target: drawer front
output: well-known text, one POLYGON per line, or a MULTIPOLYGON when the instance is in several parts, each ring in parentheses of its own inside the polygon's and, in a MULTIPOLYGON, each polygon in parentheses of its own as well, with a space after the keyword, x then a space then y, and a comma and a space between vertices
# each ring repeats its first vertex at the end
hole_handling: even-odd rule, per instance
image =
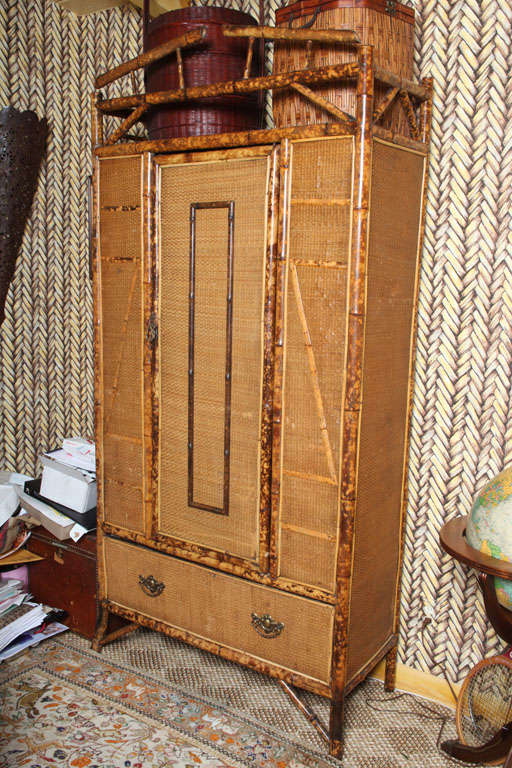
MULTIPOLYGON (((165 555, 112 539, 104 539, 107 599, 157 620, 207 639, 325 683, 329 683, 333 616, 333 607, 293 595, 289 595, 165 555), (284 625, 277 636, 270 637, 262 636, 252 624, 252 614, 262 617, 267 614, 277 623, 284 625), (140 577, 146 580, 144 589, 140 583, 140 577)), ((270 628, 270 634, 277 634, 279 627, 270 628)))

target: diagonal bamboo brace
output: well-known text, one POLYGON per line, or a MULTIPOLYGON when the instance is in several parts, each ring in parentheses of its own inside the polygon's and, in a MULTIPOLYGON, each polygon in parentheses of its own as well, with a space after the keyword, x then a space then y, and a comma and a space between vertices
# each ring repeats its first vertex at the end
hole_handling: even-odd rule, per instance
POLYGON ((160 45, 98 76, 95 81, 95 88, 98 89, 112 82, 129 73, 155 62, 180 49, 186 48, 197 44, 205 39, 207 31, 205 26, 201 28, 187 32, 160 45))

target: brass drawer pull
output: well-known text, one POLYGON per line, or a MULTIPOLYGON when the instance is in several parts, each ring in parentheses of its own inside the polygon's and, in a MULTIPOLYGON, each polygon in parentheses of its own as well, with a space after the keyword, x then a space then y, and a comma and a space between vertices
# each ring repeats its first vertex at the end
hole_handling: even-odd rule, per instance
POLYGON ((161 594, 165 587, 164 582, 159 582, 151 575, 144 577, 143 575, 139 575, 139 584, 144 592, 151 597, 155 597, 161 594))
POLYGON ((278 637, 284 628, 284 623, 275 621, 269 614, 264 614, 260 616, 254 612, 251 615, 251 621, 252 625, 261 636, 267 639, 278 637))

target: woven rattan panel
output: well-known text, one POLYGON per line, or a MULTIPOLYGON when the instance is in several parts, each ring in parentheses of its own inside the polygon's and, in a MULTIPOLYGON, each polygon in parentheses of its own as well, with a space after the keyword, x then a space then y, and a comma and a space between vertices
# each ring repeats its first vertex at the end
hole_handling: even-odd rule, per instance
POLYGON ((237 160, 235 152, 231 161, 164 166, 161 171, 160 332, 160 517, 159 532, 251 559, 257 558, 259 507, 259 439, 261 404, 262 352, 261 324, 264 282, 268 156, 237 160), (233 241, 232 258, 233 278, 231 348, 228 352, 228 280, 230 205, 232 210, 233 241), (230 397, 226 402, 226 383, 230 367, 230 397), (194 326, 188 322, 193 293, 194 326), (192 254, 194 265, 194 290, 190 288, 192 254), (191 207, 195 203, 195 221, 191 222, 191 207), (200 207, 206 203, 217 203, 217 208, 200 207), (193 351, 192 367, 188 365, 191 347, 193 351), (214 506, 220 514, 201 507, 214 506), (227 472, 229 491, 224 493, 227 472), (189 504, 191 488, 194 506, 189 504), (226 449, 230 454, 225 467, 226 449), (227 429, 229 446, 225 442, 227 429))
POLYGON ((99 187, 99 213, 101 280, 101 321, 103 436, 104 507, 106 521, 121 527, 139 531, 143 529, 142 508, 142 386, 141 381, 142 359, 141 273, 141 162, 139 157, 100 160, 99 187))
MULTIPOLYGON (((386 13, 377 12, 368 8, 334 8, 321 11, 312 28, 354 29, 362 40, 374 46, 376 64, 404 78, 410 79, 413 73, 414 25, 386 13)), ((313 46, 310 64, 306 46, 287 43, 276 44, 274 56, 274 72, 292 71, 306 67, 320 67, 328 64, 343 63, 356 60, 356 49, 348 46, 327 46, 319 44, 313 46)), ((286 126, 336 121, 335 118, 300 95, 291 91, 276 91, 273 96, 274 121, 277 126, 286 126)), ((346 82, 320 88, 315 87, 315 91, 349 114, 356 114, 356 93, 354 84, 346 82)), ((397 104, 391 108, 385 120, 385 125, 404 132, 406 123, 397 104)), ((312 20, 312 14, 293 19, 291 27, 299 27, 312 20)), ((376 84, 377 101, 386 92, 387 86, 376 84)))
POLYGON ((352 178, 352 138, 299 142, 293 145, 290 214, 289 257, 286 321, 282 454, 280 572, 281 576, 328 589, 334 589, 338 510, 338 489, 340 450, 340 425, 343 379, 347 265, 350 240, 350 209, 352 178))
POLYGON ((215 642, 325 682, 329 681, 333 610, 331 606, 263 587, 158 553, 106 538, 105 546, 108 599, 151 617, 215 642), (277 637, 263 638, 250 623, 253 611, 259 615, 270 614, 276 622, 284 623, 284 627, 277 637), (145 594, 139 583, 139 575, 146 576, 151 575, 164 586, 160 596, 152 597, 145 594))
POLYGON ((373 150, 373 162, 368 260, 367 309, 361 426, 353 572, 350 617, 348 671, 349 679, 372 656, 392 633, 400 540, 400 526, 412 319, 424 160, 423 156, 375 140, 373 150))

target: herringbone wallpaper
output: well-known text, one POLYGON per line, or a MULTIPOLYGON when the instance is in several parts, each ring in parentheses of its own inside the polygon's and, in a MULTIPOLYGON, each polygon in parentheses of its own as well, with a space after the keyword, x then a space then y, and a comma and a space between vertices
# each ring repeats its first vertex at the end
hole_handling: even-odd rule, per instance
MULTIPOLYGON (((410 494, 403 584, 401 661, 439 674, 444 666, 452 679, 461 679, 472 665, 496 646, 495 636, 487 629, 474 577, 440 553, 437 539, 442 520, 469 509, 475 490, 502 468, 511 457, 512 275, 512 89, 507 85, 512 66, 512 6, 499 0, 417 0, 417 74, 432 74, 436 81, 431 169, 420 307, 416 384, 410 462, 410 494), (422 637, 421 630, 425 609, 434 606, 435 618, 422 637)), ((50 0, 0 0, 0 101, 47 116, 50 127, 48 149, 31 218, 7 307, 7 318, 0 331, 0 379, 2 398, 0 425, 0 467, 34 472, 38 453, 57 444, 64 434, 93 433, 92 299, 88 271, 86 180, 90 171, 89 100, 94 74, 137 53, 140 39, 138 13, 128 7, 81 18, 61 10, 50 0)), ((233 6, 257 12, 256 0, 234 1, 233 6)), ((273 23, 275 0, 267 0, 266 21, 273 23)))

